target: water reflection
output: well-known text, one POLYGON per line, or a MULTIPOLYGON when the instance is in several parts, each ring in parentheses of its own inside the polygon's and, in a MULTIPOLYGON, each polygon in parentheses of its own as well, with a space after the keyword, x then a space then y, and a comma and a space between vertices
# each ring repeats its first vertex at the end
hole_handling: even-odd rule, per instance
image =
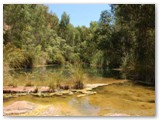
POLYGON ((90 98, 86 97, 81 99, 76 98, 72 98, 69 102, 69 105, 75 108, 76 107, 79 111, 85 115, 96 116, 97 116, 99 111, 100 111, 100 108, 99 107, 89 103, 89 99, 90 98))
MULTIPOLYGON (((105 115, 109 113, 124 113, 132 115, 154 115, 155 113, 155 93, 154 88, 151 87, 151 88, 143 86, 134 85, 130 83, 127 83, 123 84, 111 85, 103 87, 101 87, 94 90, 98 93, 97 94, 83 97, 81 98, 77 98, 76 95, 70 96, 66 96, 66 98, 55 97, 49 98, 40 98, 32 96, 26 96, 4 100, 4 104, 8 104, 10 102, 14 102, 20 100, 24 100, 34 102, 38 102, 38 104, 48 104, 55 105, 55 103, 60 104, 67 105, 68 109, 72 108, 71 109, 79 111, 82 115, 92 116, 101 115, 105 115)), ((49 77, 50 73, 59 72, 61 72, 63 68, 56 66, 44 66, 46 67, 42 67, 30 69, 14 71, 10 71, 10 74, 12 74, 20 80, 28 79, 35 80, 42 80, 46 79, 42 77, 49 77), (24 77, 28 75, 28 78, 24 77), (27 75, 24 74, 27 73, 27 75)), ((105 81, 110 82, 110 77, 114 81, 118 79, 113 79, 113 77, 116 78, 122 78, 122 73, 118 71, 114 70, 107 69, 91 68, 85 68, 84 70, 88 75, 88 76, 92 81, 93 79, 93 83, 97 82, 98 83, 103 82, 101 83, 107 82, 105 81), (94 80, 93 77, 97 77, 94 80)), ((79 115, 78 113, 75 114, 79 115)))
POLYGON ((113 70, 108 68, 104 69, 100 68, 85 68, 85 71, 91 76, 96 76, 106 78, 112 78, 110 77, 114 78, 119 79, 123 78, 123 74, 125 73, 122 72, 117 70, 113 70))
MULTIPOLYGON (((66 77, 70 76, 71 72, 74 72, 72 71, 71 71, 67 68, 66 67, 54 66, 45 66, 41 67, 36 67, 31 69, 27 69, 15 70, 16 71, 11 70, 10 73, 13 77, 14 76, 18 77, 19 75, 23 75, 28 77, 33 80, 34 79, 38 79, 43 77, 43 75, 46 76, 48 75, 48 77, 50 73, 64 73, 62 74, 66 76, 66 77)), ((88 67, 83 69, 86 74, 90 77, 97 77, 108 78, 108 77, 112 78, 110 77, 114 78, 113 77, 117 79, 124 78, 124 73, 121 72, 116 70, 112 70, 108 68, 105 69, 92 67, 88 67)))
POLYGON ((76 94, 71 96, 65 96, 65 98, 59 97, 61 96, 47 97, 37 97, 29 95, 25 96, 21 96, 16 98, 4 99, 4 106, 8 105, 16 101, 21 101, 23 100, 32 102, 38 104, 43 105, 56 106, 58 105, 62 107, 62 111, 66 114, 66 112, 70 111, 70 115, 74 115, 93 116, 97 116, 101 115, 103 116, 109 114, 113 114, 117 113, 128 114, 132 116, 151 116, 155 115, 155 91, 149 87, 140 86, 136 85, 136 86, 129 82, 129 83, 122 84, 118 84, 107 86, 101 87, 94 90, 98 93, 96 94, 87 96, 79 98, 78 98, 76 94))

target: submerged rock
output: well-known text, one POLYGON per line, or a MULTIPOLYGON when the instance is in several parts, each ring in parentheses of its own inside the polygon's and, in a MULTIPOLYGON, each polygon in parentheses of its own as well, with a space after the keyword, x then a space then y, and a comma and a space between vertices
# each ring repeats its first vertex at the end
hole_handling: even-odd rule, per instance
POLYGON ((67 90, 63 90, 58 93, 64 94, 65 94, 65 95, 70 93, 72 91, 67 90))
POLYGON ((98 92, 92 91, 83 91, 82 94, 76 96, 79 97, 84 97, 84 96, 96 94, 98 92))
MULTIPOLYGON (((3 97, 6 98, 21 96, 25 95, 30 94, 34 96, 41 97, 45 97, 58 96, 69 95, 73 95, 75 93, 79 93, 88 95, 95 94, 96 94, 96 92, 92 90, 94 89, 102 86, 105 86, 113 84, 123 83, 127 81, 128 80, 125 80, 121 81, 116 81, 109 83, 100 83, 90 84, 86 84, 83 89, 74 89, 62 90, 63 89, 58 90, 60 89, 50 90, 51 89, 47 86, 43 86, 35 87, 37 86, 27 87, 19 86, 15 88, 11 86, 5 86, 3 89, 3 93, 7 93, 8 94, 13 93, 18 95, 15 96, 11 95, 5 96, 3 97)), ((83 94, 82 96, 84 96, 83 94)))
POLYGON ((74 93, 70 91, 68 95, 73 95, 74 93))
POLYGON ((79 91, 80 93, 85 94, 95 94, 97 92, 93 91, 90 91, 83 90, 79 91))
POLYGON ((59 92, 55 92, 57 93, 54 93, 54 95, 58 96, 62 96, 63 94, 59 92))
POLYGON ((14 98, 15 96, 11 94, 3 94, 3 98, 5 99, 10 98, 14 98))
POLYGON ((22 114, 30 111, 36 108, 37 105, 30 102, 24 101, 17 101, 15 102, 10 105, 6 107, 4 107, 3 112, 4 115, 11 115, 22 114))
POLYGON ((77 97, 83 97, 87 95, 88 94, 79 94, 81 95, 77 95, 77 97))
POLYGON ((15 98, 20 96, 24 96, 28 94, 26 93, 16 93, 12 94, 14 93, 10 94, 11 93, 7 94, 5 94, 7 93, 3 94, 3 97, 4 99, 9 98, 15 98))
POLYGON ((20 96, 24 96, 28 94, 26 93, 20 93, 16 95, 20 96))

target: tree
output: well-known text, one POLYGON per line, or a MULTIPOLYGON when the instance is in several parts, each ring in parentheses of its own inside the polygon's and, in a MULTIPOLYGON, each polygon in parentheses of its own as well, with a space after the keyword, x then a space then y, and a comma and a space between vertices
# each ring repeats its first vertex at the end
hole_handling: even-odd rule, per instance
POLYGON ((123 72, 127 73, 127 77, 131 78, 136 80, 154 84, 155 78, 155 5, 147 5, 143 4, 135 5, 131 5, 126 4, 122 5, 111 5, 112 12, 105 10, 101 12, 99 21, 90 21, 90 27, 82 26, 75 27, 70 23, 70 19, 69 15, 65 12, 63 13, 60 22, 57 16, 53 13, 48 13, 48 7, 43 5, 36 5, 32 4, 24 5, 16 5, 4 5, 4 24, 3 32, 4 52, 4 62, 10 65, 10 67, 32 67, 38 64, 64 64, 65 62, 73 64, 77 62, 86 65, 96 65, 102 68, 106 69, 107 67, 112 68, 122 68, 123 72))
POLYGON ((123 43, 124 49, 123 54, 125 50, 130 56, 128 59, 129 61, 133 61, 128 64, 125 65, 130 66, 131 66, 132 70, 133 71, 128 74, 134 73, 134 79, 154 84, 155 78, 155 69, 154 71, 155 65, 155 17, 155 5, 148 5, 142 4, 144 5, 113 5, 112 7, 115 12, 116 20, 117 24, 121 25, 120 26, 120 31, 125 31, 122 36, 124 36, 123 43), (129 47, 126 46, 128 45, 129 47))
POLYGON ((111 23, 111 15, 108 11, 104 10, 106 11, 102 11, 100 16, 98 28, 96 32, 95 33, 95 40, 97 40, 98 48, 99 49, 103 51, 103 65, 102 63, 103 68, 105 68, 109 65, 112 48, 111 37, 112 30, 111 23))
POLYGON ((66 39, 67 26, 68 26, 70 22, 70 19, 69 14, 68 16, 66 12, 64 12, 61 17, 61 20, 59 26, 59 36, 60 36, 64 39, 66 39))

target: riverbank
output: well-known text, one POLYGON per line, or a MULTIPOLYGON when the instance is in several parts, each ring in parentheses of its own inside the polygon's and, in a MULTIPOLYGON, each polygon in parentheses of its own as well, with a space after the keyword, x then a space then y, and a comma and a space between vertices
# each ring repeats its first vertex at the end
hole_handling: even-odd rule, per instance
MULTIPOLYGON (((116 84, 122 84, 126 82, 128 82, 128 80, 118 80, 120 81, 109 82, 111 83, 106 83, 86 84, 84 88, 82 89, 78 89, 60 90, 50 91, 49 87, 45 86, 41 86, 37 87, 33 86, 34 87, 19 86, 15 88, 10 86, 5 86, 3 90, 4 95, 4 99, 14 98, 22 96, 31 95, 37 97, 47 97, 60 96, 62 97, 68 95, 76 95, 77 98, 84 97, 90 95, 97 94, 97 93, 94 89, 105 86, 116 84), (37 89, 36 93, 35 90, 35 89, 37 89)), ((69 115, 69 113, 73 115, 72 116, 76 115, 75 116, 79 115, 84 116, 84 115, 80 113, 76 110, 72 108, 71 110, 72 111, 68 111, 68 108, 67 109, 63 108, 63 110, 61 106, 52 105, 52 107, 47 105, 36 104, 31 102, 23 101, 17 101, 3 108, 3 114, 7 116, 29 116, 33 115, 42 116, 64 116, 69 115), (62 111, 66 111, 64 112, 62 111)), ((126 114, 116 113, 113 114, 111 113, 108 114, 104 116, 130 116, 126 114)))
POLYGON ((30 94, 35 96, 44 97, 58 96, 65 95, 71 95, 75 93, 82 93, 76 96, 78 97, 82 97, 87 95, 96 94, 96 91, 93 91, 93 89, 103 86, 105 86, 115 84, 119 84, 129 81, 127 80, 117 80, 119 81, 115 81, 108 83, 100 83, 90 84, 86 84, 83 89, 67 89, 69 90, 59 89, 52 90, 47 86, 29 86, 31 87, 21 86, 14 87, 12 86, 4 86, 3 90, 4 96, 4 98, 16 97, 24 95, 26 95, 30 94))

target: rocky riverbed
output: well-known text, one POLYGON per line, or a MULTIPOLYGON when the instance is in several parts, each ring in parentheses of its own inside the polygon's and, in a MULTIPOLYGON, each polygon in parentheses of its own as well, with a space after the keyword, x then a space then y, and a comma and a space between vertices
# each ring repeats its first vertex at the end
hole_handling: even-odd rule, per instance
MULTIPOLYGON (((81 116, 85 116, 85 115, 81 113, 76 109, 73 108, 69 109, 59 105, 54 105, 54 106, 35 104, 30 102, 24 101, 17 101, 8 106, 3 109, 3 114, 6 116, 18 116, 16 115, 23 116, 33 116, 31 115, 36 116, 78 116, 76 115, 81 116)), ((129 116, 128 114, 120 113, 110 113, 108 114, 104 115, 106 116, 129 116)))
POLYGON ((10 86, 6 86, 3 88, 4 98, 16 97, 30 94, 34 96, 41 97, 47 97, 56 96, 69 95, 73 95, 75 93, 80 93, 76 96, 79 97, 83 97, 87 95, 90 95, 98 93, 92 89, 94 89, 102 86, 105 86, 113 84, 118 84, 123 83, 128 81, 126 80, 118 80, 120 81, 115 81, 111 83, 102 83, 90 84, 86 84, 84 88, 85 89, 71 89, 65 90, 61 89, 52 91, 48 86, 38 86, 40 87, 33 86, 29 87, 23 86, 14 87, 10 86))
POLYGON ((3 112, 4 116, 152 116, 156 113, 154 112, 155 108, 154 98, 155 96, 154 91, 151 87, 136 86, 130 82, 125 80, 119 80, 115 81, 110 81, 98 83, 90 84, 86 84, 84 89, 79 89, 59 90, 50 92, 46 92, 40 91, 47 87, 43 86, 39 87, 37 93, 25 91, 18 92, 20 91, 14 92, 4 93, 4 99, 3 97, 4 103, 3 112))

